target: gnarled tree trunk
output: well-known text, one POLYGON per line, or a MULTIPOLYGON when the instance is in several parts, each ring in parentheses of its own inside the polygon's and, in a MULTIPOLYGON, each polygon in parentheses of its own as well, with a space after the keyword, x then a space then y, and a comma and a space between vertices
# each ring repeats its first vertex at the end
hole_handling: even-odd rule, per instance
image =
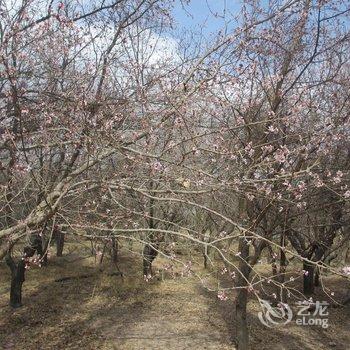
POLYGON ((22 258, 16 265, 9 252, 6 256, 6 262, 9 267, 11 271, 11 278, 10 301, 10 306, 14 308, 22 307, 22 285, 25 280, 25 262, 22 258))
POLYGON ((23 258, 21 258, 17 264, 14 261, 9 250, 7 253, 6 258, 6 262, 9 267, 11 271, 11 278, 10 301, 10 307, 17 308, 22 306, 22 286, 25 279, 25 269, 26 263, 25 259, 34 256, 35 251, 41 259, 43 257, 43 253, 41 237, 37 235, 32 235, 29 240, 31 245, 24 247, 24 251, 23 258))

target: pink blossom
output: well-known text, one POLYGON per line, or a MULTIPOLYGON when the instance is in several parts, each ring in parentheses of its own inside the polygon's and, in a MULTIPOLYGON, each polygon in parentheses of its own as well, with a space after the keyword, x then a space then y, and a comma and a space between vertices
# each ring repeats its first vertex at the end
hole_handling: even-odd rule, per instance
POLYGON ((221 274, 225 274, 227 272, 227 268, 226 267, 222 269, 221 274))
POLYGON ((274 133, 278 132, 278 129, 271 125, 268 127, 269 132, 274 133))
POLYGON ((342 268, 342 272, 347 275, 350 275, 350 266, 347 266, 342 268))
POLYGON ((155 171, 160 171, 164 169, 163 165, 158 161, 155 161, 152 165, 152 169, 155 171))
POLYGON ((224 291, 218 291, 217 297, 222 301, 226 301, 228 298, 224 291))
POLYGON ((284 152, 282 150, 278 150, 274 155, 275 162, 276 161, 280 163, 282 163, 286 161, 286 158, 284 152))

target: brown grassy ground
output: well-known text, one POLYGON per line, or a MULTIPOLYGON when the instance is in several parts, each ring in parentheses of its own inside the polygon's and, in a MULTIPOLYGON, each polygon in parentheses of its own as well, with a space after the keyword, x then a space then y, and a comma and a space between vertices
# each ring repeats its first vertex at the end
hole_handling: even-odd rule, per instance
MULTIPOLYGON (((66 254, 64 258, 52 258, 48 267, 30 269, 27 273, 24 289, 23 307, 12 311, 8 305, 9 273, 7 267, 0 263, 0 349, 36 349, 169 349, 234 349, 234 309, 232 300, 220 301, 216 298, 215 293, 207 292, 194 277, 165 278, 148 282, 143 281, 141 274, 141 258, 125 253, 121 254, 120 269, 126 273, 123 279, 117 276, 109 276, 110 269, 107 261, 102 273, 95 267, 93 258, 80 259, 73 245, 67 245, 66 254), (56 278, 86 274, 92 277, 55 282, 56 278)), ((256 301, 249 301, 249 324, 253 349, 329 349, 346 350, 350 349, 350 307, 331 309, 329 319, 330 326, 327 330, 319 327, 301 327, 291 323, 283 328, 269 329, 260 324, 257 315, 259 309, 256 301)), ((333 285, 339 284, 337 290, 343 291, 349 287, 339 280, 333 280, 333 285)), ((158 267, 162 264, 161 259, 157 259, 158 267)), ((320 294, 318 300, 323 300, 320 294)))

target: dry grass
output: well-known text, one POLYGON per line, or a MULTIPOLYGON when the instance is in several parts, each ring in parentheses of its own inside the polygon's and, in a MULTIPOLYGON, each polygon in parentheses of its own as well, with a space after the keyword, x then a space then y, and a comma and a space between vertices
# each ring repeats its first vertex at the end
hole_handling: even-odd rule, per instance
MULTIPOLYGON (((231 300, 224 302, 217 300, 215 293, 206 292, 195 277, 159 278, 146 283, 141 276, 141 258, 124 252, 120 260, 120 268, 125 274, 124 278, 109 275, 111 268, 107 260, 103 266, 103 273, 94 264, 94 259, 90 257, 83 259, 78 257, 88 255, 88 249, 77 251, 75 244, 68 244, 64 258, 52 258, 48 267, 30 269, 27 273, 23 291, 24 295, 22 308, 12 311, 8 305, 9 272, 5 264, 0 264, 0 349, 122 349, 235 349, 231 336, 234 332, 234 315, 233 294, 231 300), (55 282, 56 278, 86 274, 92 277, 81 279, 74 279, 62 282, 55 282)), ((258 304, 252 299, 249 303, 249 322, 251 330, 253 349, 349 349, 349 308, 335 309, 330 310, 330 327, 327 331, 316 327, 299 327, 293 324, 283 328, 269 330, 260 324, 257 318, 258 304)), ((158 257, 155 268, 160 268, 164 261, 158 257)), ((201 269, 196 267, 197 272, 202 273, 201 269)), ((341 283, 337 279, 333 284, 341 283)))

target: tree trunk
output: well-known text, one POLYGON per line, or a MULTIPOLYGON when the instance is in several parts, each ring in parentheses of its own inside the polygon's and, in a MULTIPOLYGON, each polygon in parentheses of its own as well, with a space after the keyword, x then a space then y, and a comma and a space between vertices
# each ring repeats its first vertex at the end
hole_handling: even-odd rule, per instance
POLYGON ((15 263, 9 253, 6 257, 6 262, 9 267, 11 271, 11 278, 10 301, 10 307, 17 308, 22 306, 22 286, 25 279, 25 260, 20 260, 17 265, 15 263))
POLYGON ((96 263, 99 265, 101 265, 103 261, 105 248, 105 244, 98 244, 100 243, 96 244, 96 251, 95 255, 96 259, 96 263))
POLYGON ((111 242, 111 259, 113 264, 116 264, 118 261, 118 250, 119 246, 118 241, 115 237, 112 237, 111 242))
POLYGON ((204 244, 203 251, 204 265, 204 269, 207 269, 208 265, 209 255, 209 249, 208 244, 210 241, 210 232, 208 229, 204 234, 204 244))
MULTIPOLYGON (((151 232, 149 239, 150 244, 145 244, 143 250, 143 274, 144 276, 148 276, 152 274, 152 264, 153 260, 157 257, 158 252, 154 247, 158 248, 158 242, 157 244, 154 236, 154 232, 151 232)), ((148 221, 148 225, 151 230, 155 229, 156 225, 154 218, 154 199, 150 198, 149 202, 149 206, 150 216, 148 221)), ((153 180, 151 180, 150 185, 150 189, 153 189, 153 180)), ((156 195, 152 192, 151 193, 152 195, 156 195)))
MULTIPOLYGON (((281 244, 280 253, 280 260, 279 277, 279 281, 281 285, 285 282, 285 274, 286 270, 287 262, 285 251, 284 249, 285 245, 285 239, 284 235, 281 235, 281 239, 280 244, 281 244)), ((284 303, 287 301, 287 289, 281 287, 280 290, 280 301, 284 303)))
POLYGON ((208 259, 207 250, 207 246, 206 248, 205 246, 203 255, 204 261, 203 260, 204 269, 207 269, 207 257, 208 259))
POLYGON ((63 255, 63 250, 64 246, 65 236, 64 232, 58 231, 57 230, 56 237, 56 256, 58 257, 62 257, 63 255))
POLYGON ((319 267, 317 267, 315 273, 314 285, 315 287, 319 287, 320 285, 319 276, 320 274, 319 267))
POLYGON ((23 258, 19 261, 17 265, 12 258, 10 251, 7 252, 6 257, 6 262, 9 267, 11 271, 11 280, 10 299, 10 303, 11 307, 16 308, 22 306, 22 286, 25 279, 25 269, 26 263, 25 259, 33 256, 36 252, 41 260, 43 256, 42 241, 40 235, 30 235, 30 245, 24 247, 23 252, 23 258))
POLYGON ((303 290, 305 295, 309 295, 313 294, 314 290, 314 265, 307 262, 304 262, 303 265, 304 274, 303 283, 303 290))
POLYGON ((268 259, 268 263, 271 264, 272 268, 272 275, 275 276, 277 275, 277 270, 276 259, 274 255, 274 253, 271 247, 271 245, 268 245, 268 253, 269 251, 268 259))
MULTIPOLYGON (((154 249, 151 245, 147 244, 145 244, 143 251, 143 275, 146 276, 152 274, 152 263, 153 261, 156 257, 158 253, 156 249, 154 249)), ((156 245, 155 242, 154 245, 156 245)))
POLYGON ((48 255, 47 257, 48 253, 49 245, 49 240, 46 239, 43 243, 43 251, 42 264, 43 266, 47 266, 48 262, 48 255))
POLYGON ((248 280, 250 272, 250 268, 247 262, 249 255, 249 245, 248 245, 245 237, 241 237, 239 243, 240 261, 238 266, 238 270, 236 282, 237 291, 236 304, 236 318, 237 322, 236 326, 238 350, 249 350, 249 333, 247 323, 247 307, 248 289, 247 291, 248 284, 248 280))
POLYGON ((236 305, 237 332, 237 340, 238 350, 245 350, 249 349, 249 334, 247 324, 247 289, 239 289, 237 294, 236 305))

